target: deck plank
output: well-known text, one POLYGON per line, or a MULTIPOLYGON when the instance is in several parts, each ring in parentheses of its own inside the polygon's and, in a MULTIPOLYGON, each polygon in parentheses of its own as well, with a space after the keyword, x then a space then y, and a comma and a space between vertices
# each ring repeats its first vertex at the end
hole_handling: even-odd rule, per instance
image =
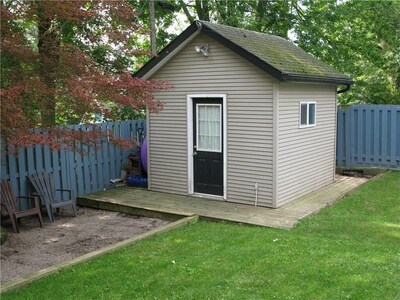
POLYGON ((338 176, 336 182, 323 188, 313 192, 281 207, 276 209, 262 207, 258 207, 225 201, 212 200, 201 198, 150 191, 144 189, 127 187, 121 187, 83 196, 78 198, 78 204, 80 205, 104 209, 121 211, 130 213, 162 217, 176 218, 185 216, 198 215, 203 219, 222 220, 269 227, 282 228, 292 228, 299 220, 317 212, 327 206, 331 205, 354 189, 367 181, 365 178, 361 178, 338 176))

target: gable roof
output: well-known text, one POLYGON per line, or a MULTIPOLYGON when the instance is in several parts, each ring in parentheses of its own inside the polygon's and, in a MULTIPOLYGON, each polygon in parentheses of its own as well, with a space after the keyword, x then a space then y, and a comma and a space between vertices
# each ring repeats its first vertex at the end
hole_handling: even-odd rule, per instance
POLYGON ((192 24, 174 40, 161 51, 158 56, 154 57, 141 68, 134 76, 143 77, 159 64, 163 65, 168 60, 167 56, 191 40, 200 32, 201 32, 219 42, 271 75, 277 79, 283 81, 297 81, 320 82, 340 84, 349 84, 353 83, 349 77, 343 74, 304 51, 286 39, 276 36, 213 23, 204 21, 197 21, 192 24))

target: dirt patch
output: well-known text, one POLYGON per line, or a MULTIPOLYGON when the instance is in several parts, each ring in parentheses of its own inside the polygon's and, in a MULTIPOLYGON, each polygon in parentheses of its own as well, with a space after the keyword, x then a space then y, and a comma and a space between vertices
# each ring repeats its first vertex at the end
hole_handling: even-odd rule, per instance
MULTIPOLYGON (((134 216, 121 213, 79 207, 76 219, 67 211, 56 214, 54 223, 49 223, 44 215, 44 227, 40 228, 37 218, 23 218, 21 221, 19 234, 9 232, 6 242, 1 247, 1 273, 0 282, 3 284, 48 267, 80 256, 98 249, 143 233, 155 228, 170 223, 167 221, 150 218, 134 216)), ((12 227, 8 226, 7 230, 12 231, 12 227)))

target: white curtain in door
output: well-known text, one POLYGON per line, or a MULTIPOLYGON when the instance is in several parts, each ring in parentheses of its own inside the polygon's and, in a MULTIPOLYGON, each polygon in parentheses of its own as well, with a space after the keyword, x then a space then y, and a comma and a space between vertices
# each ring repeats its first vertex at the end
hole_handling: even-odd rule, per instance
POLYGON ((221 105, 215 104, 197 104, 197 150, 204 151, 217 152, 221 152, 221 105))

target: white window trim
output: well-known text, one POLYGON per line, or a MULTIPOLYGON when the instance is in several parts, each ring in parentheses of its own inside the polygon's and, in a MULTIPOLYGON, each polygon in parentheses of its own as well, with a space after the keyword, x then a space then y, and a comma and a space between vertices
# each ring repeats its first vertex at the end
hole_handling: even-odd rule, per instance
MULTIPOLYGON (((196 124, 197 128, 199 128, 199 111, 198 107, 201 106, 215 106, 220 108, 220 121, 222 118, 222 105, 220 104, 207 104, 197 103, 196 106, 196 124)), ((196 135, 196 140, 197 150, 202 151, 213 152, 217 153, 221 153, 222 151, 222 139, 220 139, 219 150, 215 150, 203 149, 198 147, 199 143, 198 139, 199 135, 197 134, 196 135)), ((222 132, 222 123, 220 123, 219 132, 219 136, 221 136, 222 132)), ((198 134, 198 130, 197 131, 198 134)))
POLYGON ((315 101, 301 101, 299 104, 299 128, 304 128, 315 127, 317 123, 317 105, 315 101), (307 114, 306 121, 307 119, 307 124, 301 124, 301 108, 303 104, 306 104, 307 106, 307 114), (314 120, 315 120, 314 124, 309 124, 309 106, 310 104, 314 104, 315 106, 315 113, 314 120))
MULTIPOLYGON (((187 97, 187 150, 188 172, 187 174, 188 178, 188 195, 195 195, 194 190, 194 176, 193 153, 193 98, 222 98, 223 129, 223 140, 222 138, 223 146, 223 200, 227 200, 227 94, 188 94, 187 97)), ((208 198, 216 198, 219 196, 212 195, 203 195, 204 197, 208 196, 208 198)))

